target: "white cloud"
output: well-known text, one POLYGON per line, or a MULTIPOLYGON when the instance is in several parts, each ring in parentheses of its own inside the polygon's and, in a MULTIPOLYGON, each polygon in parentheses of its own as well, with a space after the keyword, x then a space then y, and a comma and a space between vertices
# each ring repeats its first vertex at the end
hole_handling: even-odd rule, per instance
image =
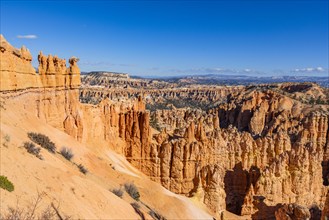
POLYGON ((322 72, 326 71, 323 69, 325 68, 320 67, 317 67, 316 70, 322 72))
POLYGON ((38 37, 35 35, 18 35, 17 38, 24 39, 35 39, 38 37))
POLYGON ((263 74, 263 72, 247 68, 243 69, 238 69, 220 68, 212 68, 206 67, 208 68, 201 68, 183 69, 170 69, 169 71, 173 73, 186 74, 252 74, 256 75, 263 74))
POLYGON ((79 65, 94 66, 113 66, 116 65, 112 63, 107 61, 91 61, 85 60, 80 62, 79 61, 79 65))
POLYGON ((128 64, 120 63, 122 64, 117 64, 107 61, 93 61, 87 60, 83 60, 79 62, 79 65, 83 65, 87 66, 98 67, 98 66, 103 67, 122 66, 120 67, 134 67, 138 65, 134 64, 128 64))
POLYGON ((299 73, 322 73, 328 71, 325 68, 321 67, 309 67, 305 68, 297 68, 293 70, 292 71, 292 72, 299 73))

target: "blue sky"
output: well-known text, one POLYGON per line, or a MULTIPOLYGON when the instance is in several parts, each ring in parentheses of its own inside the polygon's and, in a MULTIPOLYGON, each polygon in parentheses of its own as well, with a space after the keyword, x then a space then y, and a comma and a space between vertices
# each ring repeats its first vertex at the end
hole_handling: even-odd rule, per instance
POLYGON ((1 32, 15 48, 24 45, 29 48, 34 58, 33 65, 37 66, 37 54, 41 49, 44 53, 66 58, 74 55, 80 58, 79 66, 82 71, 103 70, 129 73, 142 76, 153 75, 159 76, 193 74, 227 74, 274 75, 307 75, 328 76, 328 7, 328 0, 285 0, 269 1, 251 0, 187 1, 96 1, 41 1, 37 0, 29 1, 1 0, 1 32))

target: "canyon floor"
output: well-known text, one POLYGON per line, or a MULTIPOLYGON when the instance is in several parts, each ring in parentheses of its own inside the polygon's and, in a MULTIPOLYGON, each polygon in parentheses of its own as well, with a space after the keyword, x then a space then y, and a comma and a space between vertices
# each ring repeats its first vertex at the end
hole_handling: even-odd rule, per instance
POLYGON ((227 86, 212 84, 203 84, 195 79, 185 78, 174 82, 157 79, 135 79, 126 74, 99 72, 81 75, 76 57, 70 58, 68 68, 65 60, 55 56, 38 54, 39 66, 37 71, 31 66, 32 56, 26 47, 18 49, 11 46, 1 34, 1 78, 0 103, 1 113, 0 175, 7 178, 15 188, 11 190, 1 182, 0 197, 0 218, 25 219, 230 219, 329 219, 329 197, 328 193, 329 175, 329 89, 310 82, 296 83, 287 82, 283 83, 227 86))

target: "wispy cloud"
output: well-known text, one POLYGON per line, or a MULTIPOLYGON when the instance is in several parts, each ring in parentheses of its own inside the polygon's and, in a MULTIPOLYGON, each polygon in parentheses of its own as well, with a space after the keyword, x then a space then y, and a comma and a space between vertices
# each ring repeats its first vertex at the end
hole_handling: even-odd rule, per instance
POLYGON ((296 73, 323 73, 328 72, 328 69, 321 67, 308 67, 306 68, 297 68, 291 71, 291 72, 296 73))
POLYGON ((119 64, 113 63, 109 61, 93 61, 85 60, 81 60, 79 63, 79 65, 82 65, 94 67, 110 67, 114 66, 127 67, 134 67, 138 65, 135 64, 122 64, 124 63, 119 64))
POLYGON ((135 67, 138 65, 134 64, 119 64, 119 66, 126 67, 135 67))
POLYGON ((36 39, 37 37, 37 35, 18 35, 17 38, 24 39, 36 39))
POLYGON ((160 67, 152 67, 147 69, 149 70, 147 71, 156 71, 160 70, 160 67))
POLYGON ((190 69, 170 69, 169 72, 181 74, 256 74, 254 75, 262 74, 262 72, 255 70, 247 68, 243 69, 238 69, 220 68, 192 68, 190 69))
POLYGON ((303 73, 318 72, 324 72, 326 71, 325 68, 321 67, 308 67, 306 68, 297 68, 293 70, 292 71, 292 72, 303 73))
POLYGON ((79 65, 94 66, 113 66, 116 65, 112 63, 107 61, 81 61, 80 60, 79 65))

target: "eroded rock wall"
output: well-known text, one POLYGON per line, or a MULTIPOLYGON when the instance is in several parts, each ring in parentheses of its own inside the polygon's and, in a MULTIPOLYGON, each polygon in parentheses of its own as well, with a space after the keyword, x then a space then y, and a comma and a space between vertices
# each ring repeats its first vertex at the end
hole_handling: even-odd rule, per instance
MULTIPOLYGON (((250 215, 255 219, 261 219, 265 217, 274 218, 275 212, 285 204, 295 203, 307 207, 315 205, 322 209, 325 203, 327 188, 323 183, 328 184, 328 160, 329 156, 328 111, 308 107, 283 95, 270 91, 231 89, 212 89, 208 92, 203 89, 191 89, 168 91, 154 91, 144 92, 144 98, 151 97, 155 103, 163 99, 185 97, 210 102, 225 99, 225 103, 207 111, 180 109, 162 110, 155 113, 158 123, 164 126, 157 132, 150 126, 151 114, 146 109, 141 96, 137 96, 138 91, 110 91, 82 90, 80 93, 98 96, 103 100, 97 105, 83 104, 79 102, 80 73, 77 63, 78 59, 73 57, 69 60, 70 66, 66 67, 65 59, 39 54, 39 72, 35 71, 31 64, 32 57, 26 48, 15 49, 1 37, 1 63, 0 67, 1 81, 1 98, 8 102, 15 102, 19 108, 34 112, 37 117, 55 127, 64 131, 78 140, 93 146, 111 148, 122 154, 136 167, 151 178, 173 192, 199 199, 215 212, 220 212, 225 209, 240 215, 250 215)), ((281 216, 287 209, 276 212, 281 216)))
POLYGON ((66 67, 66 60, 51 55, 45 56, 40 52, 38 56, 39 65, 37 74, 31 63, 32 57, 29 51, 24 46, 19 50, 10 45, 1 34, 1 60, 0 65, 1 87, 0 89, 1 99, 8 103, 13 102, 17 108, 20 108, 30 112, 34 112, 36 117, 76 138, 78 141, 92 145, 97 145, 106 148, 111 148, 124 155, 131 158, 131 162, 138 167, 139 162, 133 163, 141 160, 141 147, 146 149, 146 147, 150 141, 149 113, 145 111, 145 105, 140 98, 122 102, 113 102, 108 100, 104 100, 98 105, 80 104, 79 99, 80 71, 77 64, 78 60, 75 56, 69 59, 69 67, 66 67))
POLYGON ((19 50, 10 45, 2 35, 0 35, 0 56, 1 60, 0 69, 1 78, 0 91, 11 91, 22 90, 32 88, 48 88, 63 87, 71 89, 72 88, 79 88, 81 83, 80 78, 80 71, 77 65, 78 58, 73 57, 68 60, 70 65, 67 69, 65 59, 61 59, 56 56, 50 55, 44 56, 41 51, 38 57, 39 63, 38 74, 31 64, 32 58, 31 54, 27 48, 23 46, 19 50))
MULTIPOLYGON (((155 136, 150 145, 152 153, 143 158, 144 166, 153 168, 142 171, 173 192, 190 196, 201 191, 201 200, 216 212, 225 209, 238 214, 253 215, 253 219, 261 219, 264 213, 264 209, 268 208, 267 214, 273 218, 275 210, 279 208, 278 204, 296 203, 308 207, 314 205, 323 208, 325 198, 326 188, 323 184, 321 164, 328 141, 328 123, 329 113, 325 111, 305 112, 298 102, 273 92, 265 92, 253 91, 234 98, 217 108, 209 111, 206 115, 188 111, 164 111, 158 115, 163 123, 168 123, 177 126, 177 121, 172 120, 172 115, 184 115, 185 122, 190 121, 184 134, 177 132, 169 132, 165 129, 155 136), (262 196, 266 199, 261 202, 254 199, 255 196, 262 196)), ((141 148, 140 144, 133 147, 141 148)))

